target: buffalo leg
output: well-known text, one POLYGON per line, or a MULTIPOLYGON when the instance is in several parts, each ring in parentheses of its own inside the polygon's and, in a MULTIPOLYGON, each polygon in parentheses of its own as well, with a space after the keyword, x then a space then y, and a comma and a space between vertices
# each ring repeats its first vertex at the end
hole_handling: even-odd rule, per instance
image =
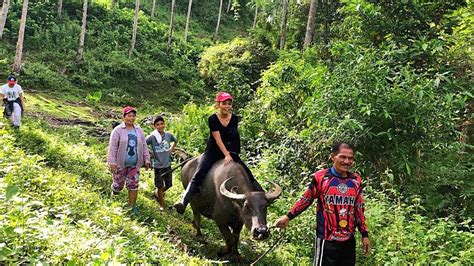
POLYGON ((240 259, 240 255, 238 250, 238 246, 240 237, 240 233, 242 229, 243 225, 243 224, 239 222, 236 222, 230 225, 231 229, 232 227, 232 232, 233 242, 232 240, 233 245, 230 250, 230 254, 234 256, 236 256, 237 259, 240 259))
POLYGON ((193 212, 193 219, 192 223, 194 228, 196 229, 197 233, 196 232, 196 237, 200 238, 202 237, 201 226, 201 216, 198 210, 191 204, 191 205, 193 212))
POLYGON ((218 256, 224 256, 230 254, 234 245, 234 239, 233 235, 230 230, 230 229, 227 224, 217 224, 220 231, 225 241, 226 245, 226 246, 223 250, 218 253, 218 256))
POLYGON ((238 244, 240 236, 240 232, 242 228, 243 225, 239 223, 235 223, 237 224, 227 225, 228 224, 221 225, 217 224, 223 236, 226 243, 226 246, 224 250, 218 253, 218 255, 222 257, 223 256, 229 255, 229 260, 239 262, 243 261, 242 260, 239 253, 238 248, 238 244))

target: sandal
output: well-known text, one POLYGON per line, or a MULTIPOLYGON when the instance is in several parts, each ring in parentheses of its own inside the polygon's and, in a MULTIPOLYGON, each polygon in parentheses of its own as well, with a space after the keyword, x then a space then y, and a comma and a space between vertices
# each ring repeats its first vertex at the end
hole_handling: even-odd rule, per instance
POLYGON ((139 213, 139 209, 136 205, 132 207, 131 211, 132 215, 138 215, 139 213))

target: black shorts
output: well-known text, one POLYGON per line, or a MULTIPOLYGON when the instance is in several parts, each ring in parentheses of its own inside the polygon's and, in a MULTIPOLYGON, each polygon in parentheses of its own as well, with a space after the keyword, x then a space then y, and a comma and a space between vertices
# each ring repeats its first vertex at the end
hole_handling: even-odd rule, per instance
POLYGON ((154 168, 154 172, 155 176, 154 179, 155 187, 157 188, 161 188, 165 187, 168 188, 172 187, 172 174, 171 167, 166 167, 168 168, 154 168), (160 176, 164 173, 167 173, 163 176, 160 176))
POLYGON ((336 241, 330 241, 318 238, 316 238, 316 243, 315 254, 314 258, 313 265, 322 266, 351 266, 355 265, 356 261, 356 247, 355 238, 351 237, 349 240, 340 242, 336 241))

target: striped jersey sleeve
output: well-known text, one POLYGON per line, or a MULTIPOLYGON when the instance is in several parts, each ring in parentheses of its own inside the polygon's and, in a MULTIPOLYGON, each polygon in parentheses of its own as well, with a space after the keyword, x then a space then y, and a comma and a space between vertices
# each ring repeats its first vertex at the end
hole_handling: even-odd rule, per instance
POLYGON ((319 197, 318 181, 318 177, 320 179, 321 175, 317 171, 314 175, 311 182, 301 198, 295 203, 287 214, 287 216, 291 219, 289 220, 293 219, 307 209, 313 202, 313 201, 319 197))

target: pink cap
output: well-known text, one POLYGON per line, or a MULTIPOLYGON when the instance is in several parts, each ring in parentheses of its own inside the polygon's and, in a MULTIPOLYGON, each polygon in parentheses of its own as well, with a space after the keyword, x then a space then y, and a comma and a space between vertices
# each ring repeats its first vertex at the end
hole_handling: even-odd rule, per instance
POLYGON ((14 75, 9 75, 7 78, 8 83, 9 85, 13 85, 16 84, 17 79, 16 78, 14 75))
POLYGON ((128 106, 122 109, 124 110, 122 112, 123 116, 124 116, 129 113, 131 112, 135 112, 136 114, 136 109, 134 107, 128 106))
POLYGON ((219 92, 216 96, 216 101, 218 102, 222 102, 228 100, 233 100, 232 96, 229 93, 225 92, 219 92))

